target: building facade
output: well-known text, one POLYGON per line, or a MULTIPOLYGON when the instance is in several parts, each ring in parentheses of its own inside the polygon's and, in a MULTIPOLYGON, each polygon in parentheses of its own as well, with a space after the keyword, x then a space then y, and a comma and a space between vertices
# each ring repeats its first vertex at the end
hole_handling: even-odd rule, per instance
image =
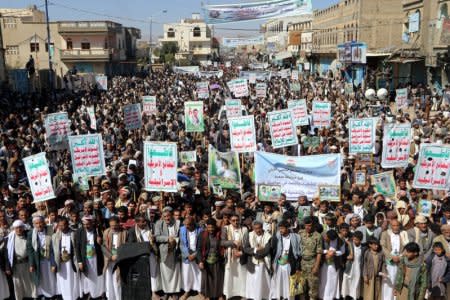
MULTIPOLYGON (((338 3, 324 9, 314 11, 312 25, 313 35, 311 59, 313 63, 313 70, 325 75, 329 71, 337 72, 343 68, 348 67, 342 65, 337 59, 337 45, 354 41, 366 42, 367 46, 367 64, 375 67, 379 66, 381 62, 401 46, 401 25, 403 21, 402 1, 396 0, 340 0, 338 3)), ((365 66, 360 66, 363 73, 365 66)))
POLYGON ((5 62, 11 81, 23 81, 27 74, 25 67, 28 61, 33 58, 36 72, 34 76, 29 78, 31 89, 39 89, 45 87, 48 83, 49 55, 50 51, 57 87, 62 87, 62 77, 70 70, 76 70, 80 73, 94 73, 110 75, 133 73, 136 67, 136 40, 140 38, 140 33, 138 29, 125 27, 120 24, 109 21, 68 21, 50 22, 50 49, 48 49, 47 32, 44 13, 34 7, 20 10, 0 9, 0 22, 2 27, 3 43, 5 50, 5 62))
POLYGON ((186 60, 204 63, 208 61, 212 54, 212 41, 211 28, 201 19, 199 14, 192 14, 191 19, 183 19, 178 23, 164 24, 163 28, 164 32, 164 37, 158 40, 161 44, 171 42, 177 43, 179 50, 176 56, 176 60, 186 60))
POLYGON ((290 24, 288 27, 289 40, 288 41, 288 50, 294 53, 298 56, 297 65, 301 65, 303 70, 309 71, 310 66, 309 59, 311 55, 312 47, 312 38, 313 34, 312 27, 312 20, 308 20, 290 24))
POLYGON ((391 61, 395 63, 395 72, 398 74, 399 82, 417 82, 426 83, 432 86, 439 90, 444 86, 449 83, 450 71, 450 20, 449 16, 450 12, 450 0, 402 0, 403 13, 402 36, 403 43, 400 49, 392 56, 391 61))

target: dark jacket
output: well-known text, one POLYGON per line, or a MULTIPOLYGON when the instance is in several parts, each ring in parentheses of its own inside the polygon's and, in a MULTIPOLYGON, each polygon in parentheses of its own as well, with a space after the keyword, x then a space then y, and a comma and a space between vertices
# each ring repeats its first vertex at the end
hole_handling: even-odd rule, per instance
MULTIPOLYGON (((34 268, 34 272, 32 274, 33 281, 37 286, 40 282, 41 270, 41 246, 39 240, 37 240, 37 249, 34 249, 32 243, 32 238, 34 230, 30 230, 27 235, 27 250, 29 266, 34 268)), ((51 239, 51 234, 50 236, 50 241, 48 257, 51 265, 55 265, 54 254, 51 239)), ((47 231, 47 228, 43 229, 47 231)), ((46 232, 47 236, 49 234, 46 232)))
MULTIPOLYGON (((81 227, 75 234, 75 251, 77 262, 83 264, 83 273, 86 274, 88 273, 87 266, 86 248, 87 240, 87 234, 85 229, 81 227)), ((97 266, 97 276, 101 276, 103 272, 104 263, 104 259, 102 250, 101 245, 97 243, 97 232, 98 231, 94 230, 94 245, 96 254, 97 266)))

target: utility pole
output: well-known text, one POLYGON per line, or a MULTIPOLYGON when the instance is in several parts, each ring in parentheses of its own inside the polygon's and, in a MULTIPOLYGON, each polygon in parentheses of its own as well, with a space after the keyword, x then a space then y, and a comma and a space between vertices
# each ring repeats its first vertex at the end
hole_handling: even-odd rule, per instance
POLYGON ((50 91, 54 100, 56 100, 56 98, 53 81, 54 78, 53 73, 52 61, 51 48, 51 43, 50 26, 49 21, 48 4, 48 0, 45 0, 46 19, 47 33, 47 46, 49 62, 49 79, 50 91))

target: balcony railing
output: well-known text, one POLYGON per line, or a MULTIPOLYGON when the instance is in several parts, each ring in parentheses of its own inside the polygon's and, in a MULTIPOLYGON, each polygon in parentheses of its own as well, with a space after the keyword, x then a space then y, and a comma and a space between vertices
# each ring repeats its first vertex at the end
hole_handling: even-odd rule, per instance
POLYGON ((61 59, 64 60, 98 60, 109 60, 110 56, 110 50, 108 49, 91 49, 87 50, 77 49, 69 49, 65 50, 61 50, 61 59))
POLYGON ((58 30, 60 33, 67 32, 106 32, 111 29, 115 29, 121 26, 120 25, 112 22, 100 21, 80 21, 78 22, 62 22, 58 23, 58 30))

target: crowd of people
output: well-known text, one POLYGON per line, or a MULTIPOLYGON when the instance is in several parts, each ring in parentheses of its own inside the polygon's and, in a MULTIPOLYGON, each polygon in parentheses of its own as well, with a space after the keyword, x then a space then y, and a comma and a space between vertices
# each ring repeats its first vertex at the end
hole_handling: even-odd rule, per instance
POLYGON ((299 77, 300 91, 293 92, 289 87, 289 79, 273 76, 267 80, 267 97, 256 97, 254 84, 250 84, 250 96, 241 98, 245 111, 255 116, 257 150, 295 156, 334 153, 340 153, 343 158, 341 176, 341 202, 331 202, 302 196, 292 203, 282 193, 276 202, 259 202, 254 189, 252 155, 241 156, 241 189, 215 194, 208 184, 208 144, 223 152, 230 150, 229 126, 218 113, 230 95, 226 82, 239 76, 239 68, 224 68, 222 77, 200 78, 196 75, 179 73, 167 69, 144 76, 110 78, 108 90, 104 91, 94 86, 79 91, 61 90, 56 95, 8 94, 3 101, 11 104, 1 112, 0 171, 1 196, 0 205, 0 299, 52 298, 73 299, 137 299, 149 292, 136 286, 137 293, 125 291, 125 269, 115 266, 120 260, 119 250, 127 245, 148 245, 148 287, 155 297, 187 298, 194 295, 206 299, 244 298, 257 300, 264 299, 354 299, 377 300, 450 299, 450 191, 415 189, 412 184, 420 146, 424 143, 450 144, 450 85, 440 94, 423 85, 407 85, 409 108, 390 117, 389 100, 380 106, 375 155, 371 164, 356 164, 357 157, 350 155, 347 122, 350 117, 371 117, 375 113, 371 102, 364 97, 364 89, 355 87, 352 93, 345 92, 345 81, 339 77, 325 78, 312 74, 299 77), (106 172, 104 176, 89 178, 88 189, 83 189, 73 177, 69 150, 53 151, 46 139, 44 119, 47 114, 61 111, 69 113, 71 135, 100 133, 103 137, 106 172), (305 98, 310 111, 312 100, 328 100, 332 106, 332 120, 329 128, 297 127, 299 145, 277 149, 272 148, 267 112, 286 108, 288 100, 305 98), (370 179, 362 186, 355 183, 354 172, 360 170, 372 175, 382 171, 381 160, 383 125, 389 122, 411 123, 413 134, 408 167, 393 169, 396 185, 396 196, 390 199, 375 191, 370 179), (196 151, 196 163, 178 165, 178 193, 149 192, 144 189, 143 141, 169 141, 177 143, 179 151, 196 151), (47 153, 56 199, 34 203, 22 158, 41 152, 47 153), (207 80, 218 88, 210 90, 209 99, 204 99, 204 133, 187 133, 185 129, 184 101, 198 100, 195 83, 207 80), (130 131, 125 130, 122 106, 132 103, 141 103, 144 95, 156 95, 158 114, 144 115, 142 128, 130 131), (427 217, 417 213, 419 199, 433 200, 433 212, 427 217), (311 136, 320 137, 319 144, 305 147, 302 141, 311 136), (96 124, 92 124, 86 108, 95 106, 96 124))

